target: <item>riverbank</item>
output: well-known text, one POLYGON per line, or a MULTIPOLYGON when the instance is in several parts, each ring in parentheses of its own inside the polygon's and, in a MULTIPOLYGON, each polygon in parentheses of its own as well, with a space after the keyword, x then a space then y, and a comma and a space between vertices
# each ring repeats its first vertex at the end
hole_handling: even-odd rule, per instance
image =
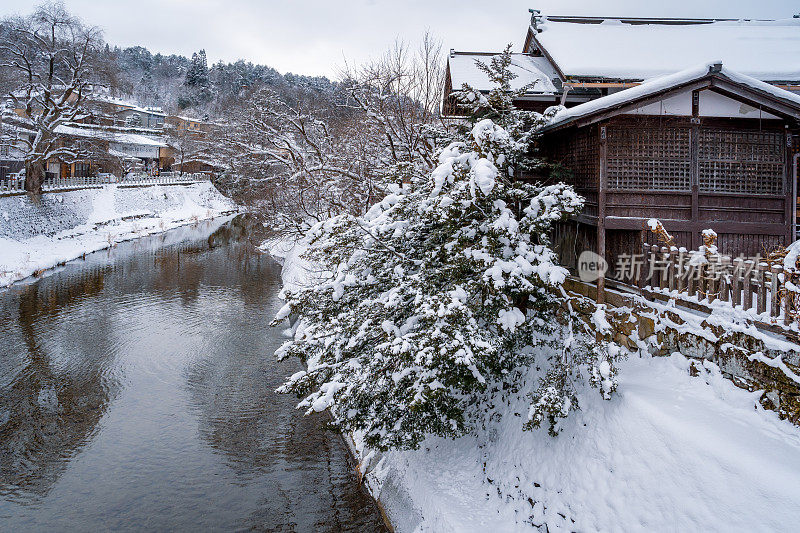
POLYGON ((110 184, 103 188, 44 194, 36 201, 25 195, 0 198, 0 287, 6 286, 92 252, 111 247, 120 242, 158 233, 181 226, 236 212, 240 208, 223 195, 210 183, 197 183, 189 185, 178 185, 125 188, 110 184))
MULTIPOLYGON (((418 450, 379 454, 365 447, 356 434, 354 445, 364 480, 398 532, 500 531, 691 530, 717 531, 782 529, 800 513, 800 430, 759 405, 759 394, 740 389, 724 378, 715 364, 706 361, 695 378, 690 376, 688 359, 677 352, 669 357, 636 356, 620 363, 619 392, 611 401, 603 401, 596 390, 587 386, 577 390, 581 410, 567 418, 558 437, 549 436, 546 430, 522 431, 538 376, 534 370, 524 377, 512 399, 477 433, 454 440, 428 438, 418 450)), ((263 247, 281 258, 286 286, 303 286, 305 274, 314 270, 299 257, 304 246, 273 242, 263 247)))
POLYGON ((301 369, 299 360, 279 362, 267 357, 285 341, 282 331, 268 326, 282 305, 279 265, 253 249, 251 237, 258 223, 248 215, 220 217, 119 244, 0 292, 0 436, 0 495, 0 531, 271 531, 385 532, 374 502, 357 483, 349 452, 339 436, 321 426, 322 415, 308 418, 295 409, 296 399, 274 392, 286 376, 301 369))

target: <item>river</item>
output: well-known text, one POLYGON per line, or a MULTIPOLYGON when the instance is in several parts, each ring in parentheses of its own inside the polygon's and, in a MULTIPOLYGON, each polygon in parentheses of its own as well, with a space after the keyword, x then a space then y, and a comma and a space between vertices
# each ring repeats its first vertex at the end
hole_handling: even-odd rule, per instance
POLYGON ((251 246, 247 219, 240 217, 227 222, 211 221, 119 245, 70 264, 44 277, 0 291, 0 529, 7 531, 194 530, 327 531, 385 531, 373 501, 357 483, 345 443, 339 434, 321 428, 320 415, 305 417, 295 409, 297 398, 274 393, 285 377, 300 369, 297 360, 277 364, 272 353, 286 339, 280 329, 268 326, 279 307, 280 267, 251 246))

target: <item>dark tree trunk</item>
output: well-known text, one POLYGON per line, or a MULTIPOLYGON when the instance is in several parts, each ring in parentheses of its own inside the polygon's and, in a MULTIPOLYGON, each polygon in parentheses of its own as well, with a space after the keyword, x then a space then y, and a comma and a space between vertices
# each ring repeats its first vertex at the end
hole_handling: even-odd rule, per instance
POLYGON ((25 169, 25 190, 30 193, 37 194, 41 194, 45 176, 45 168, 44 163, 38 162, 26 162, 25 169))

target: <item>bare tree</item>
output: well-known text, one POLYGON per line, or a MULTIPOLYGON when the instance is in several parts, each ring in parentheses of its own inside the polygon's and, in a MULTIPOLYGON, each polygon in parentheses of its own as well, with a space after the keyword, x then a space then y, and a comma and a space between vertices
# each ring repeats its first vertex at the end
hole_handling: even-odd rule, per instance
POLYGON ((348 68, 341 74, 350 91, 350 104, 363 112, 365 117, 380 131, 394 164, 410 164, 424 171, 430 169, 435 163, 435 151, 437 138, 443 134, 443 125, 439 119, 439 109, 442 99, 444 79, 444 66, 441 43, 427 31, 416 49, 399 40, 379 59, 356 68, 348 68))
POLYGON ((66 11, 61 2, 42 3, 29 17, 15 17, 4 21, 3 40, 0 45, 0 67, 14 69, 18 77, 15 89, 10 94, 18 109, 23 109, 35 132, 32 139, 26 139, 27 151, 25 158, 26 190, 32 193, 40 193, 44 181, 46 162, 55 157, 74 159, 80 157, 69 144, 65 144, 56 131, 59 126, 76 118, 84 111, 86 102, 93 89, 94 75, 104 69, 99 68, 98 61, 103 55, 101 33, 99 29, 85 25, 66 11))
POLYGON ((321 98, 312 92, 299 92, 288 101, 286 96, 266 89, 256 90, 246 98, 246 106, 227 112, 230 123, 220 144, 231 169, 221 185, 249 202, 280 228, 302 232, 312 223, 342 213, 363 214, 376 199, 385 195, 390 184, 410 181, 428 172, 436 163, 436 149, 446 135, 438 114, 443 85, 443 60, 439 43, 427 33, 416 49, 399 42, 380 59, 357 68, 346 68, 335 96, 321 98))
POLYGON ((303 231, 309 224, 343 212, 363 212, 381 187, 381 176, 376 167, 386 154, 372 140, 375 134, 364 121, 336 113, 337 109, 315 102, 314 98, 300 98, 296 106, 290 106, 270 89, 259 89, 248 99, 249 103, 231 118, 235 126, 225 128, 221 143, 224 155, 240 182, 228 185, 247 191, 250 200, 280 220, 272 220, 284 229, 303 231))

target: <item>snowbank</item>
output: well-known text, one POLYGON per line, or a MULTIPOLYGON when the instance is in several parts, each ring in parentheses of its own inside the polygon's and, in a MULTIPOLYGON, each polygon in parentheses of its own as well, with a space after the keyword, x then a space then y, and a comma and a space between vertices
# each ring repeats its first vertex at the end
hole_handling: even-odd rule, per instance
MULTIPOLYGON (((577 392, 581 409, 562 422, 560 435, 554 438, 546 430, 522 431, 538 376, 532 369, 509 404, 499 408, 503 418, 493 418, 477 434, 454 440, 428 438, 419 450, 377 453, 365 447, 357 434, 351 443, 367 485, 398 532, 625 531, 761 531, 784 529, 800 515, 800 430, 759 405, 760 391, 749 393, 725 378, 715 364, 705 361, 697 378, 689 376, 689 360, 677 353, 669 357, 635 357, 619 363, 619 392, 609 401, 604 401, 596 389, 587 387, 577 392)), ((314 271, 300 256, 307 244, 273 240, 261 245, 282 263, 285 287, 307 286, 314 271)))
POLYGON ((222 195, 209 183, 198 183, 187 186, 160 186, 129 188, 110 185, 97 189, 44 194, 36 204, 27 196, 0 197, 0 288, 42 271, 89 253, 112 246, 116 243, 163 231, 238 210, 234 203, 222 195))
POLYGON ((397 503, 383 501, 397 531, 531 531, 546 524, 549 531, 746 531, 781 530, 800 516, 800 429, 757 407, 757 394, 738 389, 708 362, 699 378, 688 377, 688 360, 677 353, 669 358, 637 358, 621 363, 619 393, 606 403, 593 388, 582 391, 578 399, 585 409, 573 414, 558 437, 552 438, 545 431, 523 432, 521 428, 529 403, 525 395, 531 391, 531 383, 525 383, 514 401, 506 409, 502 421, 492 423, 478 435, 455 440, 428 439, 419 451, 386 453, 379 461, 368 461, 368 481, 382 501, 385 488, 397 503))
POLYGON ((276 261, 282 265, 281 275, 283 290, 296 290, 307 287, 317 280, 321 279, 325 273, 309 261, 302 257, 308 246, 307 240, 284 236, 272 238, 263 241, 259 247, 260 250, 272 256, 276 261))

